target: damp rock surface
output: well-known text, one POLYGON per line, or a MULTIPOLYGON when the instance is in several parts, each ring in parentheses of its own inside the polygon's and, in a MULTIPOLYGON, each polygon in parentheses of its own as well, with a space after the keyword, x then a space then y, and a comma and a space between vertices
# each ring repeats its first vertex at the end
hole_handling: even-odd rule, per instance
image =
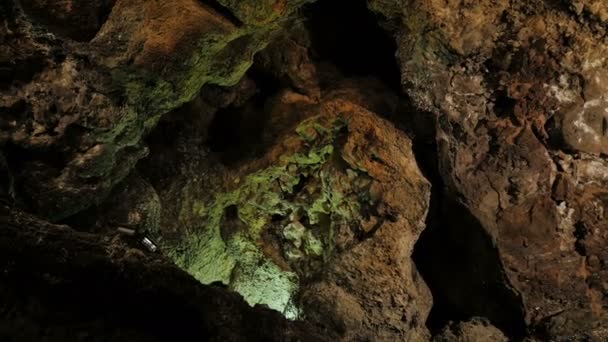
POLYGON ((210 340, 473 341, 605 341, 608 337, 608 69, 608 5, 599 0, 367 0, 188 0, 164 1, 124 0, 8 0, 0 2, 0 284, 0 335, 49 340, 88 339, 165 340, 182 332, 210 340), (158 298, 162 312, 155 316, 150 299, 158 298), (141 244, 144 238, 158 248, 156 254, 141 244))
MULTIPOLYGON (((187 230, 187 234, 165 245, 179 265, 204 283, 221 282, 240 293, 252 304, 262 303, 282 312, 289 318, 304 318, 319 325, 322 329, 339 332, 344 340, 368 338, 424 340, 430 338, 423 319, 431 308, 430 294, 410 258, 416 239, 423 228, 428 205, 430 185, 418 169, 411 148, 411 141, 387 121, 346 98, 334 98, 311 105, 310 100, 300 99, 310 107, 300 122, 286 124, 280 121, 264 128, 273 132, 282 132, 261 157, 210 171, 205 178, 207 193, 203 198, 184 197, 187 193, 199 191, 197 183, 188 183, 182 192, 166 192, 167 200, 182 203, 174 229, 187 230)), ((283 110, 299 104, 279 101, 283 110)), ((172 188, 171 182, 185 183, 174 177, 162 185, 172 188)), ((174 234, 169 230, 158 234, 160 238, 174 234)))
MULTIPOLYGON (((404 25, 394 31, 402 73, 402 85, 418 107, 434 114, 437 128, 436 135, 439 171, 449 193, 454 194, 480 222, 483 229, 495 242, 509 284, 522 296, 526 324, 533 326, 563 314, 583 315, 605 327, 606 293, 595 284, 606 284, 605 265, 594 246, 606 244, 605 192, 597 187, 608 170, 603 167, 607 145, 605 131, 606 110, 604 101, 605 69, 605 6, 597 2, 587 3, 574 1, 569 3, 484 1, 475 4, 458 1, 410 1, 421 11, 411 12, 403 9, 402 2, 372 1, 371 8, 404 25), (579 169, 592 173, 590 177, 570 176, 579 169)), ((545 338, 579 339, 581 328, 564 325, 559 332, 549 329, 545 338)), ((588 335, 605 336, 603 329, 589 328, 588 335)))
POLYGON ((504 342, 508 341, 507 337, 499 330, 487 322, 479 319, 473 319, 473 320, 450 325, 443 329, 440 334, 434 337, 433 341, 436 342, 504 342))

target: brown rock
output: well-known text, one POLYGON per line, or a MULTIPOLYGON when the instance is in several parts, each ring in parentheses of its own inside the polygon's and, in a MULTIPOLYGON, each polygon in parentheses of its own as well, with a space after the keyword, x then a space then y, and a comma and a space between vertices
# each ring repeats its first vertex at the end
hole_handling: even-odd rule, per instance
POLYGON ((507 337, 499 330, 487 322, 481 319, 474 319, 467 322, 462 322, 445 327, 441 332, 441 333, 433 338, 433 342, 504 342, 508 341, 507 337))
MULTIPOLYGON (((3 4, 0 37, 4 49, 0 53, 0 111, 7 114, 0 118, 0 145, 11 145, 6 155, 16 176, 17 194, 23 206, 52 220, 66 218, 102 201, 148 152, 142 139, 164 114, 193 99, 204 84, 235 85, 252 63, 254 53, 262 49, 278 26, 273 23, 279 20, 277 13, 288 14, 301 4, 287 4, 259 19, 268 24, 264 26, 242 26, 234 23, 227 13, 196 0, 181 0, 176 2, 134 1, 45 1, 31 0, 23 2, 23 7, 3 4), (90 43, 76 43, 72 40, 90 40, 90 43)), ((235 11, 244 5, 232 4, 235 11)))
POLYGON ((46 25, 49 31, 80 41, 87 41, 93 38, 110 13, 116 0, 98 0, 76 1, 71 0, 63 1, 33 0, 25 0, 20 2, 28 15, 32 16, 37 21, 46 25))
MULTIPOLYGON (((402 11, 398 1, 371 1, 371 7, 402 23, 404 28, 396 32, 404 87, 419 109, 432 112, 438 117, 437 136, 440 171, 450 193, 460 199, 495 241, 510 284, 521 293, 528 323, 534 325, 564 310, 596 313, 592 321, 599 320, 608 303, 597 285, 606 281, 603 268, 598 267, 592 276, 583 256, 601 253, 595 246, 607 244, 604 225, 600 221, 607 206, 593 184, 600 184, 606 171, 600 156, 608 145, 604 132, 605 44, 601 43, 605 29, 603 16, 604 6, 597 2, 574 1, 571 5, 586 19, 580 19, 566 8, 559 8, 540 1, 509 3, 489 0, 474 3, 463 1, 409 1, 408 5, 420 9, 415 12, 402 11)), ((575 336, 585 323, 574 322, 547 338, 575 336)))
MULTIPOLYGON (((242 243, 238 236, 255 236, 257 229, 261 229, 260 239, 252 239, 264 255, 258 262, 266 271, 269 260, 281 270, 297 276, 299 285, 293 299, 304 317, 326 331, 339 333, 342 340, 365 339, 394 340, 427 340, 431 336, 424 324, 431 306, 430 294, 411 259, 414 245, 423 228, 428 205, 429 185, 417 167, 409 139, 389 123, 349 99, 351 95, 361 103, 374 98, 375 88, 367 88, 363 81, 358 88, 352 84, 342 92, 337 91, 320 103, 304 95, 285 91, 270 100, 265 108, 272 115, 263 127, 264 151, 254 159, 244 155, 227 165, 208 163, 214 156, 190 158, 168 153, 163 161, 154 156, 147 162, 148 170, 156 169, 155 163, 170 164, 187 171, 153 180, 163 204, 163 222, 167 222, 160 234, 168 238, 178 236, 185 228, 193 233, 198 251, 214 240, 214 211, 223 212, 217 239, 226 246, 229 256, 219 253, 214 260, 198 260, 196 250, 185 250, 184 259, 176 253, 185 268, 201 279, 222 278, 221 274, 210 274, 208 270, 222 269, 232 259, 236 265, 228 279, 223 280, 228 286, 241 291, 249 301, 260 300, 280 310, 286 310, 274 301, 253 296, 280 283, 256 278, 245 256, 253 247, 231 255, 242 243), (300 174, 300 185, 290 188, 290 174, 300 174), (228 208, 218 207, 217 198, 230 198, 228 208), (331 157, 325 157, 317 148, 325 150, 331 145, 331 157), (307 235, 312 233, 317 245, 311 248, 307 235), (250 208, 259 208, 252 222, 249 217, 250 208), (286 172, 275 179, 271 175, 278 170, 286 172), (257 287, 261 288, 254 293, 246 292, 257 287), (287 228, 294 235, 283 235, 287 228), (255 180, 272 177, 259 183, 255 180), (325 203, 324 195, 332 201, 325 203)), ((188 135, 196 133, 187 129, 180 134, 188 147, 188 135)), ((277 287, 274 297, 279 297, 285 289, 277 287)), ((368 107, 375 108, 372 100, 368 107)))

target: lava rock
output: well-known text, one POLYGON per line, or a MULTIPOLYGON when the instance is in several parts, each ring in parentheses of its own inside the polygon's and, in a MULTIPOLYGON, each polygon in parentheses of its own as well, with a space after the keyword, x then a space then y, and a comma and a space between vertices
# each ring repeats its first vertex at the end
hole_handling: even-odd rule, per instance
POLYGON ((472 319, 471 321, 455 323, 444 328, 441 333, 433 338, 433 342, 504 342, 508 341, 507 337, 499 330, 483 319, 472 319))
MULTIPOLYGON (((401 67, 403 87, 419 110, 431 113, 436 118, 439 171, 450 195, 458 199, 480 222, 484 230, 495 242, 507 279, 504 284, 521 294, 526 324, 533 326, 563 310, 592 311, 598 321, 608 304, 599 284, 608 282, 604 267, 594 261, 587 263, 587 258, 601 259, 597 246, 606 244, 605 192, 596 187, 608 172, 601 157, 608 145, 604 131, 606 44, 601 43, 606 31, 605 6, 593 1, 575 1, 569 6, 554 6, 542 1, 516 2, 489 0, 474 3, 463 1, 408 1, 418 12, 404 10, 402 1, 370 1, 370 7, 385 16, 399 46, 398 56, 401 67), (563 198, 563 187, 554 186, 556 178, 571 185, 566 201, 555 200, 554 190, 561 192, 557 197, 563 198), (589 170, 586 177, 568 176, 580 170, 589 170)), ((576 338, 578 329, 576 323, 547 338, 576 338)))

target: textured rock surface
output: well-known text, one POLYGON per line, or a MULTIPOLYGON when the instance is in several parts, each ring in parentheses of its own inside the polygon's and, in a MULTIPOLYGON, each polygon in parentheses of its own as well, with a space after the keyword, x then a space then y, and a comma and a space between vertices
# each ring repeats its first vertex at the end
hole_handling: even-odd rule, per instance
POLYGON ((461 322, 457 324, 453 324, 443 329, 439 335, 434 337, 433 341, 436 342, 504 342, 509 341, 502 332, 483 320, 474 319, 474 320, 466 322, 461 322))
POLYGON ((312 328, 300 322, 289 322, 276 312, 260 307, 251 308, 236 294, 219 287, 204 286, 163 257, 144 252, 137 242, 117 236, 79 233, 66 226, 54 225, 27 214, 0 206, 0 266, 3 271, 0 276, 0 316, 0 337, 7 341, 165 341, 177 338, 217 341, 321 341, 328 337, 314 333, 312 328))
POLYGON ((94 36, 107 18, 116 0, 58 1, 34 0, 25 0, 20 2, 26 14, 27 14, 46 27, 49 31, 57 33, 78 41, 87 41, 94 37, 94 36))
MULTIPOLYGON (((122 1, 59 2, 27 1, 23 5, 30 17, 24 15, 20 7, 9 2, 4 5, 0 37, 3 48, 0 58, 3 90, 0 96, 0 107, 2 111, 0 144, 11 146, 6 157, 15 160, 19 196, 24 206, 54 220, 64 218, 99 202, 131 171, 138 160, 147 155, 147 149, 141 142, 143 135, 155 125, 161 115, 192 99, 204 84, 231 85, 237 83, 253 60, 253 55, 267 43, 280 18, 288 16, 301 2, 256 8, 256 18, 264 23, 236 23, 202 2, 191 0, 181 0, 176 2, 122 1), (81 34, 91 36, 90 44, 80 44, 74 41, 81 34), (91 28, 80 28, 80 21, 86 21, 91 28), (86 20, 94 15, 96 21, 86 20), (95 33, 86 33, 94 28, 95 33)), ((248 13, 246 6, 233 3, 234 11, 248 13)))
MULTIPOLYGON (((188 159, 183 167, 196 173, 205 169, 204 177, 198 178, 186 171, 182 177, 154 181, 164 202, 178 203, 163 221, 172 222, 160 236, 166 238, 176 234, 175 230, 188 230, 179 243, 183 246, 171 254, 179 264, 204 283, 220 281, 239 292, 251 303, 263 303, 292 317, 306 318, 329 331, 339 332, 344 340, 363 339, 398 339, 425 340, 429 338, 424 322, 431 305, 430 295, 410 258, 416 240, 424 225, 430 187, 417 168, 409 140, 389 123, 349 100, 349 91, 345 89, 340 96, 331 93, 331 98, 318 103, 304 96, 289 92, 281 93, 268 111, 288 113, 299 111, 300 119, 270 121, 263 129, 273 133, 263 155, 253 160, 245 160, 231 166, 219 166, 213 169, 201 167, 197 159, 188 159)), ((169 250, 176 250, 170 238, 164 246, 169 250)), ((167 161, 151 158, 150 165, 167 161)))
MULTIPOLYGON (((28 338, 51 329, 51 337, 61 340, 75 316, 76 331, 117 337, 144 336, 140 328, 120 330, 103 301, 113 295, 128 303, 136 286, 151 284, 147 289, 179 298, 173 305, 168 298, 162 317, 173 322, 184 320, 200 336, 204 330, 225 339, 314 339, 317 330, 335 340, 475 341, 491 340, 562 341, 603 341, 608 339, 608 160, 608 5, 599 0, 366 0, 273 0, 251 1, 221 0, 93 0, 81 1, 7 0, 0 3, 0 202, 11 207, 0 212, 3 271, 2 295, 12 307, 0 313, 11 325, 4 330, 35 326, 28 338), (208 290, 160 258, 147 256, 120 239, 105 241, 120 225, 155 238, 163 252, 204 283, 220 282, 225 285, 208 290), (54 331, 43 322, 58 305, 48 299, 75 290, 84 297, 89 287, 102 311, 83 316, 81 303, 70 303, 54 331), (226 286, 241 293, 250 304, 261 303, 313 324, 286 323, 277 312, 247 308, 226 286), (109 288, 100 288, 101 278, 83 279, 96 270, 111 277, 109 288), (263 335, 254 334, 252 312, 262 312, 263 335), (196 317, 170 315, 185 304, 196 317), (47 222, 63 222, 88 233, 79 233, 47 222), (206 306, 200 296, 217 296, 219 302, 206 306), (14 268, 17 264, 36 270, 27 274, 14 268), (275 320, 284 331, 267 329, 275 320), (184 303, 193 292, 195 308, 184 303), (32 295, 20 295, 23 283, 32 295), (157 271, 168 276, 166 281, 152 274, 157 271)), ((150 294, 135 293, 138 303, 149 300, 150 294)))
MULTIPOLYGON (((596 327, 605 326, 607 266, 603 252, 607 241, 606 194, 600 186, 608 173, 603 156, 608 146, 605 130, 607 104, 604 100, 606 82, 605 5, 598 1, 562 3, 537 1, 513 2, 488 0, 475 3, 464 1, 372 1, 370 6, 400 25, 394 32, 398 43, 403 85, 417 107, 436 115, 439 169, 450 193, 456 195, 481 224, 485 232, 494 240, 510 284, 522 296, 527 323, 532 325, 561 316, 581 315, 597 323, 596 327), (411 7, 420 8, 415 12, 407 11, 411 7)), ((585 334, 606 338, 603 328, 580 327, 575 324, 547 332, 546 338, 576 339, 585 334)))

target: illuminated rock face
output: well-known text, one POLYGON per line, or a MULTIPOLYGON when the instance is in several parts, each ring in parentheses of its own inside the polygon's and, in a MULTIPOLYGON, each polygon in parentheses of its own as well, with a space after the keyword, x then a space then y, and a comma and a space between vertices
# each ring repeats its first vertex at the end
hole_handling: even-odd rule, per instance
MULTIPOLYGON (((602 340, 606 338, 608 297, 608 268, 606 250, 597 247, 608 243, 607 192, 602 188, 608 173, 606 166, 608 108, 606 100, 607 46, 604 42, 608 21, 606 3, 599 1, 564 1, 558 6, 542 1, 415 1, 379 1, 371 1, 371 7, 399 25, 393 32, 399 45, 398 52, 404 88, 418 107, 435 115, 439 171, 450 195, 457 198, 495 244, 509 284, 521 296, 526 326, 536 326, 541 339, 602 340)), ((454 291, 446 285, 444 294, 454 291)))
MULTIPOLYGON (((183 0, 167 2, 149 1, 47 1, 27 0, 21 5, 6 1, 0 9, 2 23, 2 93, 0 107, 3 113, 0 143, 15 146, 15 155, 29 155, 20 167, 16 182, 23 184, 20 198, 33 211, 52 220, 60 220, 100 203, 149 151, 141 140, 157 123, 161 115, 193 99, 204 84, 229 86, 237 83, 253 62, 253 55, 262 49, 280 27, 280 17, 288 16, 306 1, 297 1, 274 6, 269 2, 255 11, 256 21, 235 22, 219 8, 194 0, 183 0)), ((253 10, 234 1, 226 10, 246 14, 253 10)))
POLYGON ((282 131, 262 157, 233 168, 227 168, 206 180, 220 185, 191 207, 194 212, 184 213, 191 225, 188 236, 166 247, 175 251, 170 254, 182 267, 204 283, 219 281, 240 293, 252 304, 265 304, 284 313, 288 318, 308 318, 333 329, 342 329, 348 338, 382 337, 388 339, 404 336, 414 339, 428 339, 428 332, 422 323, 431 307, 430 295, 410 259, 414 244, 423 228, 428 205, 430 185, 420 173, 413 155, 409 139, 385 120, 348 100, 332 99, 312 106, 301 122, 287 127, 270 127, 282 131))
MULTIPOLYGON (((139 249, 142 236, 156 241, 162 253, 202 283, 239 292, 250 305, 264 304, 288 317, 305 320, 328 337, 350 340, 498 340, 608 340, 608 57, 608 5, 602 0, 248 0, 62 0, 0 0, 0 201, 4 222, 11 225, 0 241, 11 253, 34 250, 42 256, 0 258, 0 276, 13 272, 12 260, 35 263, 48 286, 57 280, 44 272, 45 253, 56 256, 51 266, 62 275, 63 243, 76 253, 88 245, 112 272, 120 274, 125 255, 131 270, 150 261, 139 249), (47 222, 61 222, 94 234, 81 235, 47 222), (58 245, 45 245, 49 230, 60 236, 58 245), (17 229, 32 224, 37 230, 17 229), (23 212, 38 214, 40 221, 23 212)), ((220 315, 252 314, 230 293, 225 303, 239 303, 238 308, 212 309, 220 315)), ((179 273, 193 289, 204 288, 163 259, 163 274, 179 273)), ((169 289, 175 283, 158 281, 152 264, 147 276, 169 289)), ((74 256, 69 266, 86 268, 74 256)), ((265 310, 269 322, 280 313, 265 310)))

